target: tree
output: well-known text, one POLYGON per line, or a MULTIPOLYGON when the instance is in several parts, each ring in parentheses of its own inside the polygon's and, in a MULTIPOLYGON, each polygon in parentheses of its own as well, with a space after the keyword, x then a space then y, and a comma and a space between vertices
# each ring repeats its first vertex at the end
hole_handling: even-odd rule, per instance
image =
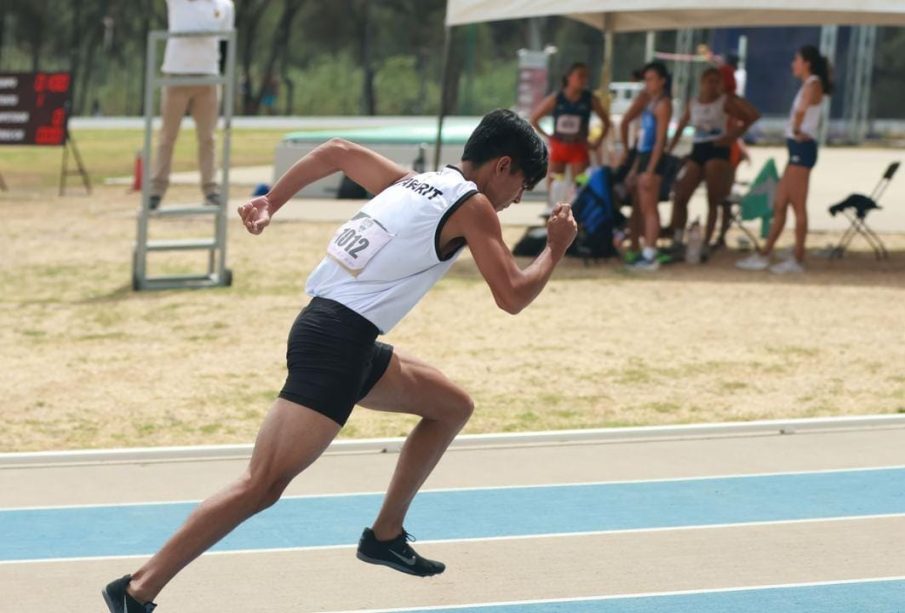
POLYGON ((237 31, 238 46, 240 53, 242 71, 241 80, 242 110, 243 114, 253 114, 257 112, 257 106, 252 89, 253 80, 252 73, 252 66, 254 61, 256 37, 258 28, 265 11, 271 4, 271 0, 240 0, 235 3, 235 20, 237 31))

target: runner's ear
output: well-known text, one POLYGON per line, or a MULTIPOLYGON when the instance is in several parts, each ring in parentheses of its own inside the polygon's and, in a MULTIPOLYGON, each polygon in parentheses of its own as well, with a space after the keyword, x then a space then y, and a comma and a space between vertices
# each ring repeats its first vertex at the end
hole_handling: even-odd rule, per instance
POLYGON ((511 173, 512 169, 512 157, 503 155, 499 158, 496 165, 497 172, 500 174, 507 174, 511 173))

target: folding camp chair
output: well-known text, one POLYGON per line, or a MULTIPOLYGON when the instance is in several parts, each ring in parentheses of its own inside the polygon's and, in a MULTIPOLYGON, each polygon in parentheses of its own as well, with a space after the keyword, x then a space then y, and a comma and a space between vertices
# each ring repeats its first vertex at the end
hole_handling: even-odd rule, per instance
MULTIPOLYGON (((765 164, 752 183, 737 181, 726 201, 729 209, 730 222, 729 226, 735 225, 748 237, 755 249, 759 249, 759 242, 757 236, 747 228, 743 222, 757 219, 761 219, 761 227, 760 236, 765 239, 768 234, 773 214, 773 202, 776 188, 779 181, 779 177, 775 161, 771 158, 765 164), (746 193, 742 193, 742 189, 746 189, 746 193)), ((720 240, 725 239, 725 228, 720 235, 720 240)))
POLYGON ((882 208, 876 203, 885 191, 899 167, 901 163, 897 161, 890 164, 870 195, 852 194, 841 202, 829 207, 829 213, 834 216, 838 213, 842 213, 850 222, 838 245, 831 248, 829 254, 830 258, 841 258, 853 239, 858 234, 862 235, 874 251, 876 259, 888 259, 888 252, 879 236, 866 224, 866 217, 871 210, 882 208))

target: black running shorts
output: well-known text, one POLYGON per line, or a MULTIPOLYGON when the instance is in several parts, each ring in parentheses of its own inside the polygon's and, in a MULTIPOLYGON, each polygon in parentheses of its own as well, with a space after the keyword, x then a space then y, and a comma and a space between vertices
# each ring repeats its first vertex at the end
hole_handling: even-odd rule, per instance
POLYGON ((376 341, 379 331, 376 326, 360 315, 335 301, 315 297, 298 315, 289 333, 287 352, 288 376, 279 397, 307 407, 328 417, 341 426, 345 424, 355 404, 365 397, 385 372, 392 356, 392 346, 376 341))
POLYGON ((689 156, 689 159, 702 167, 711 160, 715 159, 728 161, 730 156, 730 148, 727 146, 717 146, 711 141, 695 143, 689 156))
MULTIPOLYGON (((638 175, 647 172, 650 160, 652 156, 652 152, 638 152, 638 175)), ((662 177, 666 174, 667 168, 666 163, 666 155, 665 153, 661 155, 656 166, 653 170, 654 174, 662 177)))

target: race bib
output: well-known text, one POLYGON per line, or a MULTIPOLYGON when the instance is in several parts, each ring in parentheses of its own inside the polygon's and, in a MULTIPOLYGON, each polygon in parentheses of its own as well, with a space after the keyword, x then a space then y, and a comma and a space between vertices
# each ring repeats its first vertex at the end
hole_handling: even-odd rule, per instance
POLYGON ((380 223, 365 214, 361 213, 341 226, 330 241, 327 250, 328 255, 354 276, 360 274, 370 261, 393 237, 380 223))
POLYGON ((555 130, 558 134, 567 135, 569 136, 578 134, 581 129, 581 117, 576 115, 561 115, 557 118, 555 130))

